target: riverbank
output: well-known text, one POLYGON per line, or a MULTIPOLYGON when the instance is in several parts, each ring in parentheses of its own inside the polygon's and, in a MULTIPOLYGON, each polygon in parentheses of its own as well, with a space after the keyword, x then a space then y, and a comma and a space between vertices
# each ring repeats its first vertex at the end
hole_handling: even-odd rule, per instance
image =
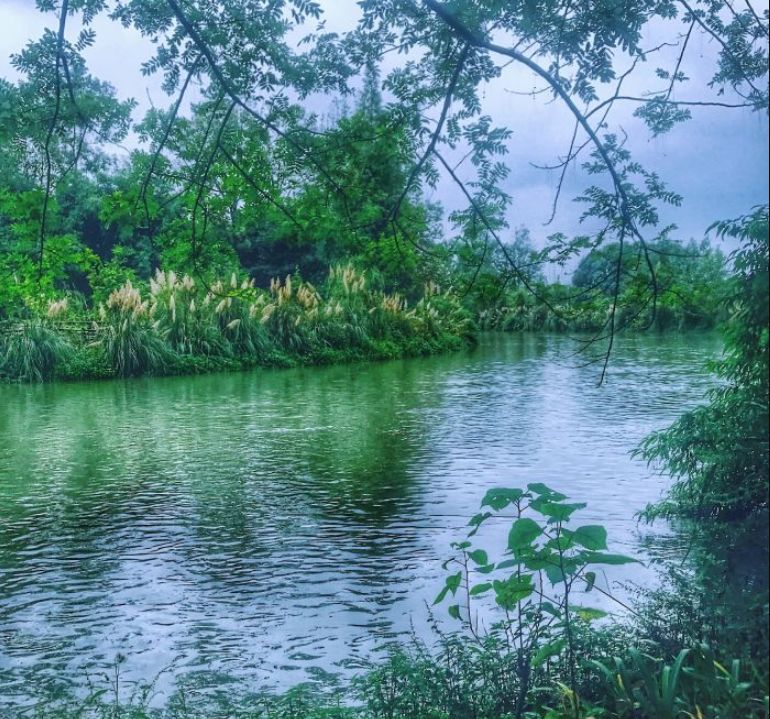
POLYGON ((350 266, 332 268, 322 291, 292 275, 272 282, 268 290, 258 290, 251 281, 233 274, 229 280, 207 283, 159 270, 146 288, 127 282, 95 308, 76 307, 66 298, 49 303, 34 316, 7 324, 0 339, 0 378, 10 381, 33 382, 195 374, 265 367, 286 367, 422 356, 460 349, 476 342, 476 326, 453 293, 429 284, 412 308, 402 296, 370 288, 367 277, 350 266))

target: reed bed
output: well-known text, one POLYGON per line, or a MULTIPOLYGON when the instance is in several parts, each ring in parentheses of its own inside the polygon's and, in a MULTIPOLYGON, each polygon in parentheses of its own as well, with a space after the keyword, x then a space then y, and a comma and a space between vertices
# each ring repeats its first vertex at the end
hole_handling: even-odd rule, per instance
POLYGON ((109 294, 105 302, 91 309, 62 297, 50 302, 43 311, 0 329, 0 378, 11 381, 41 382, 56 379, 79 379, 187 373, 261 365, 317 364, 358 359, 376 359, 434 353, 463 346, 475 340, 475 325, 455 294, 430 283, 413 306, 399 294, 374 289, 365 273, 350 264, 332 267, 320 289, 294 275, 273 279, 267 289, 257 288, 252 280, 237 273, 208 282, 169 270, 158 269, 146 285, 127 282, 109 294))

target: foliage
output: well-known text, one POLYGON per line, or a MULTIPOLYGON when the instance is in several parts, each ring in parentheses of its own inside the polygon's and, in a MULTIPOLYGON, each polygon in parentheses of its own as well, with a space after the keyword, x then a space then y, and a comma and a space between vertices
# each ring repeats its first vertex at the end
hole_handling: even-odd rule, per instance
POLYGON ((571 530, 566 526, 575 512, 586 507, 585 503, 567 503, 567 496, 540 484, 530 484, 527 489, 493 489, 488 491, 477 514, 470 521, 469 539, 453 545, 460 555, 445 562, 445 568, 453 565, 458 571, 448 576, 435 602, 440 603, 450 596, 461 600, 449 606, 449 614, 463 623, 474 637, 479 637, 478 619, 473 607, 480 597, 490 593, 505 616, 502 626, 513 668, 510 704, 498 710, 522 717, 539 668, 545 667, 547 673, 560 672, 574 694, 578 691, 578 663, 575 625, 606 617, 606 611, 576 604, 573 597, 575 584, 579 583, 588 592, 595 589, 596 576, 595 567, 601 565, 617 565, 637 561, 624 555, 607 553, 607 531, 602 525, 583 525, 571 530), (470 540, 490 518, 505 509, 516 517, 510 526, 505 558, 497 562, 491 561, 487 550, 474 547, 470 540))
MULTIPOLYGON (((727 317, 725 358, 715 367, 724 384, 700 407, 646 441, 640 451, 677 478, 669 496, 643 516, 720 519, 706 526, 723 548, 695 544, 695 552, 717 565, 733 561, 739 533, 721 520, 760 519, 768 512, 768 382, 767 207, 716 230, 742 240, 725 300, 722 258, 707 245, 681 247, 671 242, 672 227, 660 227, 661 207, 683 201, 652 169, 641 167, 613 129, 615 105, 631 101, 654 136, 671 130, 703 103, 766 111, 768 14, 718 1, 615 3, 363 0, 359 24, 342 35, 325 31, 321 5, 311 0, 38 1, 40 10, 59 12, 59 33, 49 29, 12 59, 21 80, 0 86, 0 318, 11 322, 0 347, 0 375, 15 380, 141 375, 425 354, 466 345, 474 339, 476 319, 484 328, 512 330, 587 330, 611 340, 619 329, 707 327, 727 317), (483 93, 509 65, 527 67, 575 120, 575 138, 555 167, 565 170, 589 147, 582 169, 592 182, 578 199, 594 232, 572 238, 555 231, 536 252, 525 231, 510 232, 507 157, 513 126, 484 114, 483 93), (132 124, 133 101, 119 102, 113 88, 90 75, 82 54, 96 40, 94 20, 101 15, 149 37, 155 48, 142 71, 161 74, 173 105, 132 124), (674 91, 688 80, 679 67, 693 47, 715 39, 717 59, 695 99, 681 101, 674 91), (325 122, 306 111, 311 93, 347 95, 363 70, 366 86, 355 111, 325 122), (679 59, 635 98, 620 92, 623 83, 675 41, 679 59), (440 209, 424 198, 443 176, 467 202, 442 221, 440 209), (87 308, 71 327, 47 315, 45 307, 65 296, 81 296, 87 308), (546 282, 540 268, 548 261, 561 268, 582 257, 572 286, 546 282), (134 129, 141 145, 119 164, 106 148, 134 129), (377 62, 387 53, 394 59, 381 84, 393 102, 383 103, 377 62), (672 40, 647 49, 649 28, 665 28, 672 40), (200 101, 181 114, 190 85, 200 87, 200 101), (76 16, 83 28, 69 41, 66 24, 76 16)), ((524 490, 492 490, 472 523, 471 536, 502 509, 516 512, 504 560, 496 562, 469 541, 456 543, 453 569, 440 595, 467 635, 446 640, 437 656, 400 654, 364 680, 364 716, 502 717, 506 716, 724 716, 759 711, 743 659, 728 669, 684 630, 658 661, 634 651, 596 658, 580 643, 601 611, 574 604, 575 585, 597 593, 592 566, 632 561, 606 552, 606 531, 598 524, 569 529, 570 515, 582 507, 540 484, 524 490), (505 618, 485 637, 472 608, 490 596, 505 618)), ((261 714, 278 717, 348 715, 299 689, 261 714)), ((736 625, 733 612, 694 613, 718 646, 736 625)), ((693 583, 713 605, 720 572, 708 576, 693 583)), ((107 717, 120 713, 97 693, 85 712, 107 717)), ((746 581, 767 616, 761 579, 746 581)), ((139 718, 153 713, 140 703, 121 713, 139 718)), ((647 642, 662 632, 658 624, 637 635, 647 642)), ((563 174, 552 206, 556 215, 563 174)))
POLYGON ((72 349, 70 344, 52 325, 46 318, 36 318, 11 325, 5 329, 4 336, 0 337, 0 376, 23 382, 41 382, 49 380, 55 376, 57 369, 71 354, 72 349))
POLYGON ((1 375, 7 379, 41 381, 56 378, 77 379, 138 376, 146 374, 179 374, 243 368, 259 365, 285 366, 371 359, 383 359, 434 353, 468 346, 475 341, 475 325, 452 291, 441 292, 431 284, 412 310, 400 296, 371 289, 368 276, 349 265, 332 268, 322 296, 313 285, 298 277, 272 280, 268 292, 257 289, 254 282, 232 273, 228 280, 212 279, 210 283, 171 271, 157 270, 149 283, 149 292, 129 281, 109 294, 106 301, 95 310, 82 309, 67 329, 59 320, 68 300, 51 301, 46 319, 9 324, 1 375))
POLYGON ((126 281, 147 281, 156 266, 172 267, 197 279, 243 271, 260 285, 295 272, 320 287, 327 267, 352 261, 381 279, 380 289, 415 303, 426 281, 454 288, 483 326, 513 329, 609 329, 646 326, 686 328, 711 324, 720 306, 707 273, 682 285, 683 264, 660 252, 674 230, 659 227, 659 206, 681 202, 654 171, 640 166, 611 129, 610 111, 623 102, 638 103, 637 113, 657 135, 688 119, 696 101, 680 104, 674 92, 688 80, 679 67, 694 45, 690 35, 719 40, 704 103, 766 109, 767 17, 721 2, 583 7, 485 0, 471 7, 458 2, 363 2, 360 22, 342 35, 323 31, 323 6, 303 0, 233 3, 88 0, 71 4, 41 3, 39 9, 62 13, 59 33, 49 29, 12 58, 21 80, 0 83, 0 138, 8 151, 0 164, 0 312, 12 316, 30 295, 76 290, 98 305, 126 281), (606 175, 611 189, 595 184, 584 192, 585 218, 600 218, 605 229, 571 238, 555 231, 535 253, 522 229, 509 233, 506 154, 513 127, 483 113, 483 88, 509 65, 523 63, 541 79, 589 137, 569 148, 564 169, 587 147, 594 152, 583 167, 590 176, 606 175), (164 90, 177 95, 168 109, 153 108, 135 123, 133 101, 118 101, 115 90, 89 73, 83 54, 95 41, 98 16, 133 28, 152 40, 154 51, 142 70, 162 75, 164 90), (589 298, 565 294, 562 286, 544 288, 539 268, 547 261, 561 265, 582 255, 589 264, 599 255, 623 272, 622 284, 606 279, 589 298), (621 84, 671 43, 649 50, 641 40, 650 26, 670 33, 682 49, 675 68, 658 67, 649 91, 637 98, 621 94, 621 84), (443 175, 469 203, 451 208, 444 223, 439 207, 424 197, 443 175), (336 117, 320 118, 308 112, 304 100, 313 93, 334 93, 343 99, 336 117), (141 146, 119 163, 108 148, 134 130, 141 146), (382 74, 378 59, 396 47, 403 58, 382 74), (200 85, 200 100, 182 113, 190 86, 200 85), (364 81, 352 112, 347 109, 356 75, 364 81), (75 18, 83 27, 73 40, 66 31, 75 18), (457 149, 465 154, 457 166, 446 158, 457 149), (591 130, 594 115, 601 110, 602 121, 591 130), (526 59, 515 48, 530 47, 526 59))
POLYGON ((706 719, 728 719, 732 717, 758 718, 767 716, 768 701, 766 680, 757 672, 753 672, 736 659, 724 666, 706 644, 692 649, 683 649, 670 664, 661 662, 633 648, 629 650, 626 658, 614 658, 611 663, 594 662, 607 690, 607 697, 602 703, 607 707, 600 715, 629 719, 635 718, 677 719, 681 717, 694 717, 706 719))
POLYGON ((155 332, 150 320, 148 302, 142 300, 139 292, 130 282, 110 294, 106 304, 99 308, 100 327, 99 328, 100 340, 110 362, 119 377, 132 377, 159 371, 164 365, 166 351, 162 336, 155 332))
POLYGON ((746 218, 717 225, 718 233, 740 238, 744 245, 730 257, 735 273, 731 280, 726 303, 731 314, 725 330, 725 351, 723 359, 714 366, 723 383, 711 392, 709 403, 686 413, 669 429, 652 434, 641 446, 639 453, 649 461, 658 462, 677 479, 666 500, 645 510, 644 516, 649 519, 661 516, 710 517, 721 519, 744 517, 757 512, 766 512, 768 507, 768 364, 768 207, 762 207, 746 218))
POLYGON ((187 274, 179 278, 174 271, 165 272, 158 270, 150 282, 150 298, 149 313, 152 317, 154 327, 165 340, 173 351, 179 354, 209 355, 226 353, 227 347, 225 339, 220 331, 217 315, 212 301, 216 301, 212 292, 201 293, 195 280, 187 274))

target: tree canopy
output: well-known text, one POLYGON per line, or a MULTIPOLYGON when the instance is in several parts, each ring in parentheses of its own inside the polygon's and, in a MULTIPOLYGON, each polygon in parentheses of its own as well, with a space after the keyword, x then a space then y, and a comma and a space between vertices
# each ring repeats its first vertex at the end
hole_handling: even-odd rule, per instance
POLYGON ((21 80, 0 83, 0 136, 8 150, 0 163, 4 298, 50 293, 63 284, 88 292, 132 271, 146 278, 160 264, 200 274, 242 267, 259 280, 297 270, 316 280, 331 263, 358 256, 391 288, 414 289, 427 279, 444 279, 457 261, 465 265, 466 295, 494 256, 506 264, 505 274, 559 315, 564 313, 536 286, 531 267, 551 263, 565 267, 603 257, 609 261, 607 276, 593 287, 577 281, 581 296, 610 297, 609 310, 593 339, 605 342, 605 368, 615 334, 627 326, 654 326, 670 283, 660 257, 682 251, 667 244, 677 228, 661 224, 661 208, 682 202, 655 167, 645 167, 632 156, 615 116, 616 108, 630 104, 655 137, 688 120, 698 106, 767 112, 767 12, 714 0, 580 3, 543 1, 375 0, 360 2, 360 18, 341 34, 326 30, 322 3, 305 0, 217 2, 206 0, 37 0, 38 9, 55 14, 59 23, 12 58, 21 80), (531 73, 542 93, 573 118, 570 145, 555 149, 548 168, 559 176, 552 204, 557 212, 568 168, 580 162, 588 184, 580 196, 587 233, 574 237, 558 230, 539 240, 538 254, 525 259, 513 252, 505 180, 511 170, 507 144, 518 123, 515 102, 504 116, 488 115, 483 98, 486 86, 518 67, 531 73), (134 124, 132 100, 123 102, 85 66, 84 53, 95 41, 97 16, 136 29, 153 44, 142 72, 160 75, 171 100, 167 110, 153 109, 134 124), (706 82, 699 87, 682 70, 699 36, 717 48, 706 82), (308 99, 319 94, 352 99, 356 110, 326 125, 306 108, 308 99), (443 182, 452 183, 463 201, 442 220, 442 209, 425 201, 425 192, 443 182), (109 148, 133 131, 140 143, 126 162, 118 163, 109 148), (194 85, 201 99, 184 111, 194 85), (625 89, 647 83, 639 95, 625 89), (626 288, 636 286, 631 308, 626 288))

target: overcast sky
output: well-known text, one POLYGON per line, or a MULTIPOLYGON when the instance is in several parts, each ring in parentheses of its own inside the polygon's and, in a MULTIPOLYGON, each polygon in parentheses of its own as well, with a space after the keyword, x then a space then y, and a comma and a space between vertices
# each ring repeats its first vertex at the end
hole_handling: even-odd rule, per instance
MULTIPOLYGON (((693 119, 660 138, 652 138, 641 122, 632 117, 632 105, 617 110, 610 130, 622 126, 629 135, 629 145, 636 159, 648 168, 656 170, 671 188, 684 196, 684 206, 666 212, 666 221, 678 224, 680 239, 699 238, 713 221, 745 214, 752 206, 768 201, 768 125, 767 114, 735 109, 693 108, 693 119)), ((531 72, 519 66, 512 66, 484 92, 484 113, 514 129, 508 161, 512 171, 505 188, 514 197, 509 218, 512 227, 527 225, 536 241, 556 230, 571 234, 582 232, 578 220, 582 207, 571 200, 590 182, 578 165, 569 170, 562 203, 554 223, 545 227, 559 173, 534 169, 531 164, 552 164, 566 149, 572 130, 572 120, 566 109, 555 103, 547 103, 545 96, 531 97, 511 93, 531 90, 539 86, 531 72)), ((120 98, 134 97, 138 102, 137 118, 151 105, 166 106, 170 102, 160 88, 160 77, 142 77, 139 66, 152 53, 152 46, 136 32, 100 17, 95 23, 97 42, 85 55, 91 72, 114 85, 120 98)), ((8 55, 21 49, 28 40, 38 38, 45 26, 54 27, 56 18, 36 11, 34 0, 0 0, 0 76, 17 79, 8 55)), ((681 69, 693 80, 678 91, 678 99, 700 99, 716 51, 713 43, 698 37, 692 42, 689 63, 681 69)), ((326 11, 329 29, 340 31, 350 28, 358 12, 354 0, 320 0, 326 11)), ((444 184, 430 197, 450 209, 461 201, 459 194, 450 183, 444 184)), ((641 92, 658 87, 650 77, 657 63, 653 62, 632 91, 641 92)), ((671 35, 670 27, 653 28, 647 41, 650 48, 671 35)), ((313 110, 323 112, 331 107, 328 100, 317 102, 313 110)), ((73 23, 68 28, 73 38, 78 30, 73 23)))

